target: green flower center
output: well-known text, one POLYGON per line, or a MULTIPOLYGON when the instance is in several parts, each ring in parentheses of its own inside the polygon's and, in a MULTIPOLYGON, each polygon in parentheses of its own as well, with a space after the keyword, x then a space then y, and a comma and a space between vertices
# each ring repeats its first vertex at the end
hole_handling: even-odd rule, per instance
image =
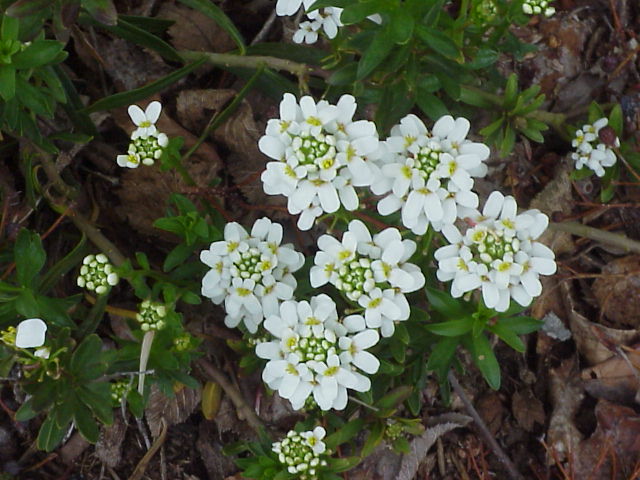
POLYGON ((496 260, 504 260, 506 254, 514 255, 519 249, 519 241, 516 237, 505 236, 504 231, 475 227, 472 231, 467 233, 472 242, 470 248, 473 254, 475 260, 489 265, 496 260))
POLYGON ((371 261, 367 258, 361 258, 357 254, 353 260, 341 266, 338 271, 338 278, 335 285, 339 290, 344 292, 349 299, 356 301, 362 294, 370 291, 375 285, 374 276, 371 267, 371 261))
POLYGON ((300 164, 306 166, 308 172, 315 172, 319 170, 329 170, 335 165, 336 159, 336 153, 335 140, 333 136, 320 133, 316 136, 312 136, 307 133, 302 134, 294 137, 293 147, 300 164))
POLYGON ((430 145, 422 147, 414 157, 415 162, 414 167, 425 180, 429 179, 431 175, 440 163, 440 156, 442 151, 436 143, 432 141, 430 145))
POLYGON ((326 361, 328 355, 335 352, 335 344, 323 338, 307 337, 300 339, 293 349, 293 352, 298 355, 302 362, 313 360, 321 362, 326 361))
POLYGON ((272 263, 271 258, 263 254, 256 248, 250 248, 250 249, 242 253, 239 260, 235 262, 231 270, 231 275, 244 279, 250 279, 257 283, 261 281, 264 273, 270 271, 274 266, 272 263))

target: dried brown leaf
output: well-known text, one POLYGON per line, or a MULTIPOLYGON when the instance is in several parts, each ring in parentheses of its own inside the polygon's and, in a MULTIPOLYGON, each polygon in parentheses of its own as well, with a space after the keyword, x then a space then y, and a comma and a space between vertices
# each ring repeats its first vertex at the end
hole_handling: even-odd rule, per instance
POLYGON ((545 416, 543 404, 533 393, 529 387, 515 392, 512 399, 512 409, 515 419, 521 427, 527 431, 532 431, 535 423, 542 425, 545 423, 545 416))
POLYGON ((615 322, 615 326, 624 326, 636 328, 640 325, 640 255, 629 255, 624 257, 615 259, 604 266, 602 270, 602 275, 593 282, 592 289, 602 312, 607 318, 615 322))
POLYGON ((197 408, 200 404, 201 398, 201 390, 183 387, 176 391, 174 397, 170 398, 165 396, 154 384, 151 389, 148 403, 145 409, 145 416, 152 435, 155 439, 160 433, 162 428, 161 423, 163 419, 168 427, 184 422, 197 408))
POLYGON ((229 51, 235 48, 235 44, 229 35, 214 20, 195 9, 164 1, 156 17, 176 22, 168 29, 172 44, 177 50, 189 50, 213 52, 219 53, 229 51))
POLYGON ((95 447, 95 455, 106 465, 114 469, 119 464, 122 458, 122 445, 126 435, 127 426, 123 419, 119 411, 114 417, 113 424, 102 429, 97 443, 95 447))

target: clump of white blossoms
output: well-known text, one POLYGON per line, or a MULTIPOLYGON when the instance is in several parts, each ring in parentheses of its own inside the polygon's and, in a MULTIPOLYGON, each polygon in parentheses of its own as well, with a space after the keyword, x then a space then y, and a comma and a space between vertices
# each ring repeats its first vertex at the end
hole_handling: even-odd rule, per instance
POLYGON ((141 164, 149 166, 154 164, 161 156, 165 147, 168 145, 168 138, 165 134, 158 131, 155 125, 160 115, 162 107, 159 101, 152 101, 144 111, 136 105, 129 106, 128 111, 130 117, 134 124, 138 127, 131 135, 131 141, 126 155, 117 155, 117 164, 122 167, 132 168, 136 168, 141 164))
POLYGON ((203 250, 200 255, 201 261, 211 268, 202 281, 202 295, 207 297, 217 304, 224 303, 226 312, 225 324, 232 329, 243 322, 250 333, 255 333, 259 325, 265 317, 277 313, 280 302, 291 299, 297 283, 292 273, 301 268, 304 262, 304 256, 295 250, 291 244, 281 245, 283 232, 282 226, 265 217, 255 222, 250 234, 236 222, 228 223, 224 230, 224 240, 212 243, 208 250, 203 250))
POLYGON ((359 201, 354 187, 369 186, 373 179, 374 168, 369 156, 378 150, 379 142, 374 122, 352 119, 357 107, 354 96, 344 94, 334 106, 323 100, 316 103, 311 96, 301 97, 299 104, 292 94, 286 93, 280 104, 280 118, 267 121, 266 134, 259 140, 259 148, 263 153, 276 161, 268 162, 266 168, 261 177, 265 193, 272 195, 285 195, 288 199, 288 211, 295 215, 299 214, 298 227, 302 230, 309 230, 321 212, 334 213, 342 206, 347 210, 352 211, 358 208, 359 201))
POLYGON ((136 319, 140 324, 140 328, 144 331, 155 330, 157 331, 163 329, 166 325, 167 309, 164 304, 147 300, 145 300, 140 304, 138 313, 136 315, 136 319))
POLYGON ((118 283, 119 278, 113 267, 109 262, 107 257, 103 253, 96 255, 89 255, 84 258, 80 269, 80 273, 77 279, 77 285, 82 288, 85 288, 99 295, 106 293, 110 288, 118 283))
POLYGON ((357 370, 370 374, 377 373, 380 364, 379 359, 365 350, 377 344, 379 337, 377 331, 366 328, 364 318, 359 315, 349 315, 339 322, 335 302, 326 295, 322 294, 311 298, 310 302, 304 301, 286 301, 281 304, 278 314, 269 316, 263 324, 275 339, 271 341, 257 343, 256 356, 268 360, 262 375, 264 382, 279 393, 282 398, 288 399, 296 410, 303 408, 310 395, 321 410, 343 410, 347 404, 347 388, 364 393, 371 388, 371 380, 357 370))
MULTIPOLYGON (((607 127, 608 122, 608 118, 602 118, 591 124, 586 124, 575 132, 575 136, 572 142, 572 146, 577 150, 571 154, 571 158, 576 162, 576 169, 580 169, 586 167, 595 172, 598 177, 604 176, 605 172, 604 168, 613 166, 617 159, 615 154, 609 146, 600 140, 601 131, 607 127)), ((610 144, 616 147, 620 146, 619 139, 613 134, 614 139, 610 144)))
POLYGON ((485 144, 466 140, 470 125, 465 118, 454 118, 448 115, 440 118, 430 132, 417 116, 409 114, 397 125, 392 128, 390 137, 384 142, 387 152, 380 157, 376 178, 371 187, 372 192, 379 195, 387 194, 378 204, 379 213, 386 216, 401 209, 402 224, 418 235, 424 234, 430 225, 438 232, 443 226, 453 224, 459 216, 460 208, 477 208, 479 199, 473 190, 474 177, 483 177, 488 170, 484 162, 491 152, 485 144))
POLYGON ((456 298, 475 289, 481 289, 484 303, 488 307, 504 313, 509 307, 511 297, 522 306, 529 306, 533 298, 541 294, 542 288, 539 275, 550 275, 556 272, 555 254, 542 243, 535 241, 545 230, 548 224, 548 216, 534 209, 518 214, 516 200, 510 196, 504 196, 496 190, 489 197, 481 214, 477 211, 465 219, 469 226, 463 234, 453 225, 449 225, 442 230, 450 245, 439 248, 434 255, 438 263, 437 278, 441 281, 453 280, 451 287, 451 295, 456 298))
POLYGON ((547 18, 551 16, 557 12, 553 6, 549 6, 552 0, 525 0, 522 6, 522 9, 525 14, 532 15, 544 14, 547 18))
POLYGON ((296 478, 303 480, 316 480, 319 467, 327 466, 326 460, 322 458, 327 456, 326 444, 322 441, 326 434, 324 427, 319 426, 310 431, 298 432, 292 430, 288 432, 285 438, 281 441, 272 443, 272 451, 278 455, 278 459, 281 464, 286 467, 289 473, 298 475, 296 478))
POLYGON ((340 241, 328 234, 322 235, 318 240, 318 251, 315 256, 314 265, 310 271, 310 280, 312 287, 316 288, 329 283, 345 294, 348 299, 359 304, 363 309, 367 328, 379 328, 384 337, 390 337, 395 331, 395 322, 408 319, 410 312, 409 305, 404 294, 415 291, 424 286, 425 278, 420 269, 408 261, 417 249, 414 241, 402 238, 397 228, 388 228, 372 236, 365 224, 359 220, 352 220, 340 241))

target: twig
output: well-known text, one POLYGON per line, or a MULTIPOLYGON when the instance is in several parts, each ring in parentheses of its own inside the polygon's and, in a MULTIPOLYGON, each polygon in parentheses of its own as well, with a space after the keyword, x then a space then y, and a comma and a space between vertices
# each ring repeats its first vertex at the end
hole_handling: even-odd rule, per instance
POLYGON ((140 480, 143 476, 147 466, 151 459, 163 444, 165 440, 167 431, 167 425, 164 419, 161 419, 161 430, 159 435, 156 439, 153 444, 139 462, 131 476, 130 475, 129 480, 140 480))
POLYGON ((212 64, 229 68, 245 68, 256 69, 262 66, 266 66, 273 69, 288 72, 298 77, 303 77, 310 73, 311 69, 308 65, 284 59, 267 56, 244 56, 232 54, 205 52, 189 51, 180 51, 179 54, 185 61, 197 61, 204 58, 208 62, 212 64))
POLYGON ((202 371, 207 378, 217 383, 229 397, 236 409, 239 417, 248 423, 254 431, 259 432, 264 428, 263 423, 253 410, 248 406, 240 392, 219 369, 206 359, 198 359, 196 364, 202 371))
POLYGON ((251 42, 251 46, 264 40, 271 28, 275 20, 276 16, 275 8, 274 10, 273 8, 270 15, 264 24, 261 29, 251 42))
POLYGON ((557 223, 550 223, 549 228, 552 230, 567 232, 577 236, 580 236, 621 248, 627 252, 631 252, 640 253, 640 243, 621 234, 610 232, 592 227, 576 222, 561 222, 557 223))
POLYGON ((448 379, 457 395, 460 397, 468 412, 474 420, 482 436, 489 445, 498 459, 505 467, 509 475, 512 480, 524 480, 524 478, 517 470, 509 458, 499 445, 470 401, 461 387, 454 374, 450 371, 448 375, 448 379))

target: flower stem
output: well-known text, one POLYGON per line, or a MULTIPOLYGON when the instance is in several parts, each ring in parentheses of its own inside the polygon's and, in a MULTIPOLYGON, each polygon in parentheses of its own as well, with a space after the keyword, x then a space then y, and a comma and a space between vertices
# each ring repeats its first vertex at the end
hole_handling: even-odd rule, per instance
POLYGON ((601 242, 610 245, 618 247, 622 249, 626 252, 640 253, 640 242, 629 238, 624 235, 599 229, 576 222, 561 222, 559 223, 550 223, 549 228, 553 230, 566 232, 578 236, 601 242))
POLYGON ((179 53, 183 60, 190 62, 199 60, 204 58, 207 62, 217 66, 232 68, 246 68, 257 69, 265 66, 276 70, 288 72, 300 78, 304 77, 310 73, 311 69, 308 65, 284 59, 267 56, 243 56, 234 54, 190 51, 180 51, 179 53))

